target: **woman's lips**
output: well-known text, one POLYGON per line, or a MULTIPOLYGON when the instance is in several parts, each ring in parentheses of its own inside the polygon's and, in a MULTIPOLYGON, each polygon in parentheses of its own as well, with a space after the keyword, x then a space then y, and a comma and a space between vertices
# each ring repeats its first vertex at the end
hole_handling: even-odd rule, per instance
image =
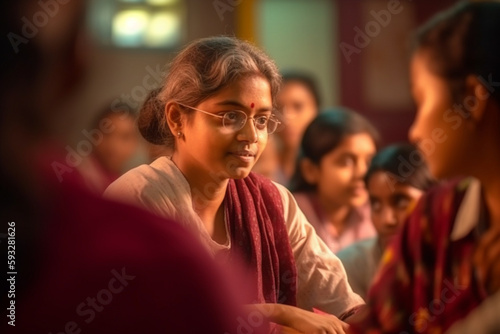
POLYGON ((231 155, 232 155, 242 161, 242 162, 249 163, 253 162, 255 159, 255 154, 249 151, 240 151, 238 152, 232 152, 231 155))
POLYGON ((363 184, 363 186, 356 186, 351 188, 351 192, 356 195, 364 195, 366 193, 366 189, 363 184))

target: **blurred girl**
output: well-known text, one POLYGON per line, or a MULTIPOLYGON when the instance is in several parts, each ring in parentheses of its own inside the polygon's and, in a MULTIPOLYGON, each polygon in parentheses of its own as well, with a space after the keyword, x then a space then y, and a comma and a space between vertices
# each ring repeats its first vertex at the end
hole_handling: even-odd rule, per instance
POLYGON ((321 113, 307 128, 301 143, 301 154, 298 159, 297 169, 291 182, 291 189, 299 206, 309 221, 315 228, 317 233, 334 253, 358 240, 375 236, 376 232, 370 221, 369 212, 368 197, 363 179, 368 168, 371 160, 375 154, 379 136, 375 128, 362 116, 349 110, 338 109, 321 113))
POLYGON ((426 165, 415 146, 407 144, 400 144, 387 147, 376 155, 372 161, 365 178, 371 206, 371 216, 372 222, 377 232, 377 237, 357 242, 341 251, 337 254, 343 263, 346 270, 349 282, 354 291, 359 294, 362 298, 366 298, 369 287, 374 276, 384 250, 397 233, 423 193, 434 183, 426 165), (418 161, 418 165, 412 166, 410 161, 418 161))
POLYGON ((95 140, 92 152, 77 168, 83 177, 89 189, 101 195, 108 186, 122 174, 124 173, 133 156, 137 151, 140 141, 140 136, 137 130, 136 123, 136 114, 127 104, 121 104, 114 108, 106 107, 98 114, 91 126, 91 131, 98 135, 92 140, 95 140))
POLYGON ((282 88, 277 98, 278 104, 283 112, 281 121, 284 123, 269 139, 267 146, 253 170, 266 176, 282 184, 287 184, 294 173, 296 161, 302 136, 306 128, 313 119, 317 116, 321 103, 319 92, 315 81, 313 77, 305 73, 299 72, 287 72, 283 74, 282 88))

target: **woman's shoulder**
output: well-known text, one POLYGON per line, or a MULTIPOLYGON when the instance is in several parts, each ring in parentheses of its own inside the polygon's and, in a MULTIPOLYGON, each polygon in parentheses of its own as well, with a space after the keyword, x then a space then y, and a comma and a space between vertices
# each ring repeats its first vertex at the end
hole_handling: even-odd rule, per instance
POLYGON ((265 201, 272 201, 276 205, 282 208, 283 214, 286 222, 288 218, 294 216, 296 211, 297 205, 293 196, 289 190, 284 186, 264 176, 257 173, 252 172, 244 179, 244 182, 253 184, 258 190, 265 201))
POLYGON ((103 195, 105 197, 128 202, 139 199, 145 201, 149 201, 148 198, 160 198, 165 196, 170 197, 169 194, 173 191, 182 191, 189 190, 189 186, 183 176, 168 157, 160 157, 152 163, 148 165, 144 164, 130 170, 113 182, 105 191, 103 195))
POLYGON ((451 214, 456 213, 467 191, 473 183, 475 185, 476 179, 468 177, 470 178, 459 178, 439 183, 427 191, 422 197, 420 201, 420 207, 417 207, 416 211, 421 211, 422 214, 433 217, 444 214, 451 214))
POLYGON ((464 200, 466 194, 471 187, 477 183, 477 180, 470 178, 461 178, 443 182, 433 187, 424 194, 409 218, 405 232, 408 240, 417 238, 422 240, 425 244, 435 247, 439 247, 438 243, 447 242, 454 229, 456 222, 457 215, 464 200))
POLYGON ((155 182, 160 182, 164 178, 171 178, 173 169, 171 165, 172 164, 171 160, 167 157, 161 157, 149 164, 143 164, 129 170, 116 180, 112 184, 128 183, 132 182, 136 183, 155 182))

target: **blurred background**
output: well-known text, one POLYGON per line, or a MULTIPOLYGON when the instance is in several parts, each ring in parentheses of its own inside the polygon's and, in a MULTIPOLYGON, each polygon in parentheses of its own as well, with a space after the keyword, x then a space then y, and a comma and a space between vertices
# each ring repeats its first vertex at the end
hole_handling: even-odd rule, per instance
MULTIPOLYGON (((408 76, 408 61, 411 49, 410 37, 416 27, 435 13, 455 2, 451 0, 432 1, 390 0, 93 0, 88 3, 88 28, 94 47, 85 55, 89 64, 89 71, 79 92, 72 100, 69 107, 75 111, 66 124, 70 124, 69 132, 78 134, 69 145, 76 145, 82 138, 82 131, 92 129, 92 122, 103 109, 123 103, 138 109, 150 91, 159 85, 164 68, 182 46, 197 38, 216 35, 229 35, 252 41, 266 51, 283 71, 296 70, 308 73, 316 79, 322 99, 322 108, 342 105, 361 113, 371 120, 382 133, 384 144, 405 140, 414 115, 414 108, 410 96, 408 76)), ((127 168, 149 162, 148 152, 143 142, 127 164, 127 168)))

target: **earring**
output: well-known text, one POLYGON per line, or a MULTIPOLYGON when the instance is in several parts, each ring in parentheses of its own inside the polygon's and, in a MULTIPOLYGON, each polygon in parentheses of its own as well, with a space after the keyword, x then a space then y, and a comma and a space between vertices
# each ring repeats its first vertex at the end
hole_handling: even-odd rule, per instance
POLYGON ((182 133, 181 132, 177 132, 177 136, 179 139, 182 135, 182 133))

